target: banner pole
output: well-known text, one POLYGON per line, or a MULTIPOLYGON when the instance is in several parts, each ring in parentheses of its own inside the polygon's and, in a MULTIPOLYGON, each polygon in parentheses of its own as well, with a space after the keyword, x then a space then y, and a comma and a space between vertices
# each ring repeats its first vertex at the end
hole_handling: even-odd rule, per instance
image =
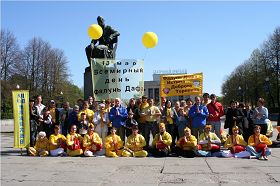
POLYGON ((20 148, 21 150, 21 157, 22 155, 22 148, 20 148))

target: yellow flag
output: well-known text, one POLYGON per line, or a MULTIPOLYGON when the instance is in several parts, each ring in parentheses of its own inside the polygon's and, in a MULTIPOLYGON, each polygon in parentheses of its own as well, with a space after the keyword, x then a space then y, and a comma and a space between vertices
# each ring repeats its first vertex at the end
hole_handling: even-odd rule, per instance
POLYGON ((14 126, 14 148, 24 148, 29 147, 30 141, 30 118, 29 112, 30 114, 29 107, 29 91, 27 90, 14 90, 16 91, 12 91, 13 105, 14 126))

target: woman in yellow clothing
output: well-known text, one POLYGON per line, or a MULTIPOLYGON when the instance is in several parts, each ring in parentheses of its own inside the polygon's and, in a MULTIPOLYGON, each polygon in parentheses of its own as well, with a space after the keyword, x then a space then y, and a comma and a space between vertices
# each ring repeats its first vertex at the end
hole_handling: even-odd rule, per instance
POLYGON ((54 128, 54 134, 51 135, 49 140, 50 146, 50 155, 52 156, 65 155, 64 153, 64 149, 66 146, 66 137, 62 134, 60 134, 60 129, 59 125, 55 125, 54 128))
POLYGON ((246 148, 247 151, 251 153, 251 155, 255 156, 260 160, 268 160, 267 156, 268 156, 271 154, 271 150, 266 146, 268 146, 272 144, 272 141, 264 135, 260 133, 261 129, 262 128, 258 125, 255 125, 254 128, 254 134, 249 137, 248 141, 248 145, 246 148))
POLYGON ((72 125, 71 130, 69 134, 67 134, 67 138, 66 142, 67 146, 67 154, 70 156, 78 156, 82 154, 83 154, 82 146, 82 142, 83 140, 82 136, 76 133, 77 129, 76 125, 72 125))
POLYGON ((145 157, 148 155, 147 151, 143 150, 143 148, 146 144, 145 138, 140 134, 138 134, 138 126, 134 125, 132 128, 132 133, 127 139, 124 149, 122 153, 122 156, 127 157, 145 157))
POLYGON ((107 136, 105 140, 106 156, 109 157, 116 157, 121 156, 122 152, 122 150, 119 150, 123 147, 123 143, 120 137, 121 136, 116 135, 116 129, 117 128, 113 127, 111 129, 111 134, 107 136))
POLYGON ((179 139, 176 143, 176 154, 179 156, 187 157, 188 158, 192 158, 196 156, 197 144, 197 140, 195 136, 191 135, 191 131, 187 126, 184 130, 184 136, 179 139))
POLYGON ((93 154, 102 149, 102 141, 98 134, 95 132, 94 131, 94 125, 91 123, 88 128, 88 132, 84 137, 83 139, 84 155, 87 156, 91 157, 95 155, 93 154))
POLYGON ((172 138, 170 134, 167 132, 166 131, 165 125, 164 123, 160 123, 159 127, 160 133, 156 134, 154 138, 152 143, 152 147, 151 151, 153 155, 153 156, 158 157, 165 157, 169 155, 170 151, 170 146, 172 142, 172 138))
POLYGON ((46 136, 46 133, 42 131, 40 133, 39 131, 38 137, 38 141, 37 139, 36 143, 34 147, 29 147, 28 150, 30 156, 48 156, 49 154, 49 142, 46 136))
POLYGON ((92 122, 94 114, 94 111, 90 110, 89 107, 88 101, 84 101, 83 105, 83 109, 79 112, 78 117, 78 121, 81 121, 81 114, 84 113, 85 113, 87 117, 86 117, 90 123, 91 122, 92 122))

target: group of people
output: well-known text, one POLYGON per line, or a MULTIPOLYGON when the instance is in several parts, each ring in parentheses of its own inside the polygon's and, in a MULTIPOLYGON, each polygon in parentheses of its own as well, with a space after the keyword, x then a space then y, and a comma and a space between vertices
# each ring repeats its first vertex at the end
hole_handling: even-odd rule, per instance
POLYGON ((116 157, 120 156, 129 157, 145 157, 149 155, 157 157, 163 157, 171 155, 186 157, 204 156, 233 157, 255 157, 261 159, 267 160, 267 156, 272 152, 267 147, 272 144, 271 140, 266 136, 268 112, 264 106, 264 100, 260 97, 258 106, 253 110, 242 109, 242 103, 237 108, 237 102, 232 101, 226 113, 225 128, 229 128, 229 136, 221 132, 221 118, 224 114, 224 109, 221 103, 218 102, 215 94, 210 94, 204 93, 203 100, 197 95, 194 102, 190 99, 175 102, 173 107, 173 103, 165 98, 161 98, 161 107, 154 106, 154 100, 145 96, 135 99, 130 99, 126 108, 119 98, 112 100, 105 100, 98 103, 90 96, 87 101, 79 100, 72 110, 66 101, 61 109, 56 108, 54 100, 50 101, 48 106, 43 106, 41 95, 37 96, 36 100, 30 100, 30 109, 31 141, 28 151, 30 155, 46 156, 50 154, 52 156, 86 156, 105 155, 109 157, 116 157), (223 151, 220 147, 224 147, 223 151))

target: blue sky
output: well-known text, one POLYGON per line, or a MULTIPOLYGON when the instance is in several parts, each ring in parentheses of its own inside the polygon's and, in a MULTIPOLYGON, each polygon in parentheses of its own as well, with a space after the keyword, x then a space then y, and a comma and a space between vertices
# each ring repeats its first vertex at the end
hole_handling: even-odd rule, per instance
POLYGON ((90 42, 87 32, 88 26, 97 22, 96 18, 99 14, 105 18, 106 23, 120 32, 119 42, 117 52, 117 58, 144 59, 145 63, 144 80, 152 80, 153 70, 166 70, 187 69, 188 73, 204 72, 204 92, 214 93, 221 96, 221 86, 226 76, 230 74, 236 67, 250 57, 253 50, 262 44, 280 23, 280 2, 243 2, 239 1, 233 2, 225 2, 221 1, 211 2, 206 1, 202 2, 180 1, 176 2, 162 1, 142 1, 136 2, 120 1, 88 2, 64 1, 58 2, 52 1, 38 2, 34 1, 26 2, 19 2, 1 1, 1 28, 8 29, 13 32, 22 48, 35 36, 47 41, 55 48, 63 49, 68 59, 72 82, 82 88, 84 68, 88 65, 84 49, 90 42), (158 46, 147 50, 141 43, 142 35, 148 31, 155 32, 158 36, 158 46))

